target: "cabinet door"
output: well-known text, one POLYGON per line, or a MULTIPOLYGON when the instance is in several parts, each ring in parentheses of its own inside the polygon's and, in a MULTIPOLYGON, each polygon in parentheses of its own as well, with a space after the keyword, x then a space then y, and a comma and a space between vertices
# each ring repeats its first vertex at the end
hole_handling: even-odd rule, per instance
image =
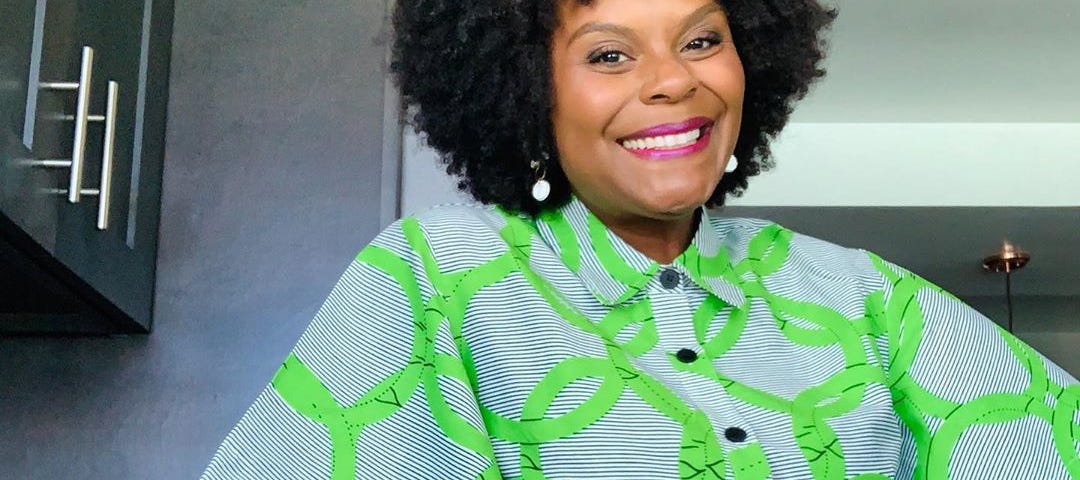
POLYGON ((38 0, 33 3, 35 31, 43 48, 33 48, 25 63, 28 103, 22 128, 24 154, 37 161, 35 165, 13 160, 11 187, 6 187, 4 213, 29 232, 29 226, 45 233, 33 235, 55 258, 104 300, 118 323, 117 331, 147 331, 151 320, 163 150, 172 1, 152 0, 38 0), (83 149, 80 198, 72 202, 70 183, 73 168, 42 165, 41 159, 71 160, 78 147, 83 149), (90 119, 81 138, 77 132, 80 107, 76 91, 52 88, 58 83, 78 83, 90 69, 86 107, 90 119), (33 201, 7 192, 35 190, 33 201), (50 228, 33 227, 44 218, 51 218, 50 228), (86 47, 92 49, 92 68, 88 69, 86 47), (46 187, 33 182, 43 176, 46 187))
MULTIPOLYGON (((42 74, 67 74, 70 53, 64 50, 50 51, 57 44, 71 44, 76 41, 69 30, 59 29, 55 35, 44 36, 46 0, 3 0, 0 6, 0 64, 0 212, 28 234, 48 252, 55 252, 59 213, 63 206, 63 197, 49 192, 66 178, 59 169, 29 167, 25 161, 37 158, 70 158, 71 135, 60 121, 38 122, 37 108, 62 112, 70 102, 61 95, 42 94, 38 86, 42 74), (52 60, 46 65, 41 64, 45 56, 52 60)), ((65 12, 56 8, 54 23, 62 23, 65 12)))
MULTIPOLYGON (((78 4, 79 46, 88 45, 95 49, 95 98, 90 109, 96 112, 106 112, 110 80, 118 86, 108 229, 98 230, 98 197, 61 211, 58 228, 66 234, 57 242, 56 257, 144 329, 148 329, 151 321, 165 126, 169 49, 173 6, 171 0, 66 0, 78 4)), ((87 148, 92 156, 86 179, 87 185, 99 185, 104 135, 99 128, 99 134, 91 136, 87 148)))

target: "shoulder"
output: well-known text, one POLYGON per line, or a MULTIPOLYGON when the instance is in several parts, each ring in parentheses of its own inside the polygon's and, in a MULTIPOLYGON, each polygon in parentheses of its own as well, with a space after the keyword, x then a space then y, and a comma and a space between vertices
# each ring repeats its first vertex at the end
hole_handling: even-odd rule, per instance
POLYGON ((783 267, 777 273, 792 275, 819 277, 836 281, 856 282, 864 286, 877 286, 881 284, 882 275, 874 259, 879 259, 875 254, 862 248, 843 245, 792 230, 773 221, 758 218, 710 216, 710 225, 731 253, 733 264, 775 249, 784 254, 783 267))
POLYGON ((402 220, 413 220, 433 238, 472 238, 479 234, 489 233, 497 235, 499 231, 506 223, 506 216, 496 206, 477 203, 448 203, 438 205, 411 215, 402 220))
POLYGON ((504 253, 507 248, 500 234, 507 223, 507 216, 495 206, 476 203, 451 203, 436 206, 404 217, 394 222, 376 237, 369 246, 389 248, 400 256, 409 257, 416 262, 428 262, 443 272, 455 271, 482 263, 504 253))

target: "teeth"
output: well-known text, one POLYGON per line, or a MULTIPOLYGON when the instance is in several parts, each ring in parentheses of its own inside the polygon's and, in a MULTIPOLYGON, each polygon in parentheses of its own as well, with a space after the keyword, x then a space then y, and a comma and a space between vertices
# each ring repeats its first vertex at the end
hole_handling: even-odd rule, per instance
POLYGON ((696 129, 682 134, 642 138, 628 140, 622 141, 623 148, 632 149, 674 148, 680 148, 694 143, 701 137, 701 129, 696 129))

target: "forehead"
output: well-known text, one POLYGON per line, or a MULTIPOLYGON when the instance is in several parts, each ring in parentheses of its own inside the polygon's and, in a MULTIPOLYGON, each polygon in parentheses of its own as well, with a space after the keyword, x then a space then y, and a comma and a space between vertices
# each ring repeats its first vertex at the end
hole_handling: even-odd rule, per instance
POLYGON ((698 16, 710 12, 723 12, 721 5, 715 0, 585 0, 559 0, 557 6, 558 17, 560 29, 572 31, 582 25, 595 22, 616 23, 627 23, 642 22, 647 25, 654 26, 684 22, 690 16, 698 16))

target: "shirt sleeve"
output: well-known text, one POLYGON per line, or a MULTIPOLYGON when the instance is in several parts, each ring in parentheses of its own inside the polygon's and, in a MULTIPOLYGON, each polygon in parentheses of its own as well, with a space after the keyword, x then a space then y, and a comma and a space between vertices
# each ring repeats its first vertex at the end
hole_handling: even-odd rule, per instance
POLYGON ((397 478, 422 479, 499 479, 494 456, 458 345, 440 310, 440 295, 431 295, 417 248, 427 249, 418 225, 407 220, 392 225, 357 255, 338 281, 293 350, 269 383, 224 440, 201 478, 206 479, 376 479, 397 478))
POLYGON ((869 316, 878 327, 883 362, 897 414, 907 428, 902 439, 898 478, 968 480, 1015 479, 1080 480, 1080 387, 1076 379, 1028 345, 946 291, 908 271, 871 254, 871 260, 881 277, 880 289, 871 293, 867 302, 869 316))

